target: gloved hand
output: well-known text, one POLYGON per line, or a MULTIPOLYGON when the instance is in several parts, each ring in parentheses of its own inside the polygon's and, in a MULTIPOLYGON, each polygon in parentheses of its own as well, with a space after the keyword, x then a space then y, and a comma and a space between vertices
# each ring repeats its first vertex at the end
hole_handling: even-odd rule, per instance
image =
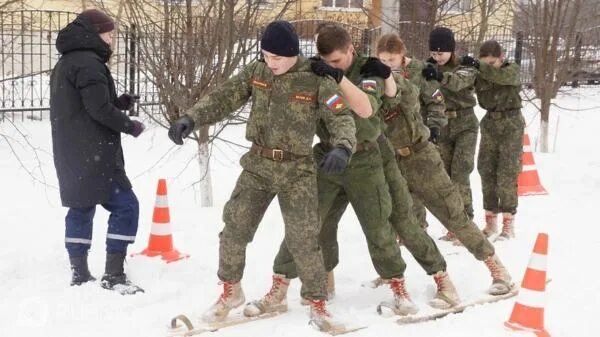
POLYGON ((314 73, 320 76, 331 76, 338 84, 342 81, 344 74, 342 70, 337 68, 332 67, 328 65, 323 61, 319 59, 320 60, 312 60, 311 64, 311 68, 314 73))
POLYGON ((335 174, 342 173, 345 169, 348 163, 351 154, 351 150, 347 149, 347 147, 339 146, 326 153, 319 165, 326 173, 331 174, 335 174))
POLYGON ((436 80, 439 82, 441 82, 443 78, 443 72, 439 71, 434 66, 429 64, 427 67, 423 68, 422 72, 422 76, 428 81, 432 80, 436 80))
POLYGON ((175 121, 170 127, 168 132, 168 136, 175 144, 179 145, 183 145, 183 139, 187 137, 193 130, 195 125, 194 121, 188 116, 183 116, 175 121))
POLYGON ((440 136, 440 129, 437 127, 430 127, 429 130, 430 130, 430 134, 429 141, 435 144, 437 144, 440 136))
POLYGON ((138 138, 137 137, 145 130, 145 125, 139 121, 135 120, 132 120, 133 127, 132 128, 129 133, 130 134, 134 137, 138 138))
POLYGON ((470 67, 474 67, 478 69, 479 69, 480 65, 479 60, 476 59, 468 55, 465 55, 461 57, 461 61, 460 64, 464 66, 470 67))
POLYGON ((133 95, 126 93, 124 93, 117 98, 117 101, 115 105, 118 109, 123 110, 129 110, 133 108, 135 103, 139 100, 140 96, 138 95, 133 95))
POLYGON ((377 58, 373 57, 369 57, 364 65, 360 68, 360 74, 366 77, 379 77, 383 79, 387 79, 391 74, 391 68, 383 63, 377 58))

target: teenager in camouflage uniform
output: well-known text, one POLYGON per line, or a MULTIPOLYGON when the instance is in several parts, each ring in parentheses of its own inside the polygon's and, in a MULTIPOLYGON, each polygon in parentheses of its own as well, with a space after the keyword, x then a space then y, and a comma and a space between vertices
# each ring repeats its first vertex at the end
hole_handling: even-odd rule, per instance
POLYGON ((225 205, 223 213, 224 228, 220 235, 219 265, 218 276, 224 287, 218 301, 202 315, 205 321, 211 322, 225 319, 230 310, 243 304, 245 300, 240 282, 244 271, 246 247, 253 237, 259 223, 274 197, 278 197, 285 225, 285 241, 298 268, 298 274, 303 283, 301 295, 311 303, 310 317, 321 327, 331 326, 332 315, 325 309, 325 270, 318 242, 319 225, 317 209, 317 175, 311 147, 316 130, 316 120, 323 121, 330 133, 327 139, 331 146, 327 153, 323 153, 319 171, 339 175, 345 168, 352 149, 356 146, 356 131, 351 113, 333 81, 329 78, 318 76, 311 71, 311 61, 299 56, 299 39, 290 23, 283 21, 274 21, 268 25, 261 40, 263 61, 255 61, 207 95, 187 111, 187 115, 176 121, 169 130, 169 136, 177 145, 196 128, 218 122, 237 110, 251 98, 252 108, 246 129, 246 138, 252 142, 252 147, 240 160, 243 170, 229 201, 225 205))
MULTIPOLYGON (((459 189, 464 205, 465 211, 470 219, 473 219, 472 195, 470 185, 470 175, 474 168, 474 159, 479 128, 479 122, 474 112, 476 101, 474 94, 474 85, 476 72, 474 68, 461 66, 460 61, 454 52, 455 48, 454 34, 450 29, 443 27, 437 27, 430 33, 429 44, 431 53, 430 64, 422 70, 423 76, 429 81, 437 80, 441 85, 441 90, 444 96, 446 107, 446 114, 448 118, 448 125, 442 128, 439 143, 439 149, 447 171, 453 181, 459 189)), ((447 240, 456 240, 452 232, 441 238, 447 240)))
MULTIPOLYGON (((403 238, 404 244, 428 275, 433 275, 438 285, 438 291, 433 299, 429 300, 430 305, 437 308, 446 308, 458 304, 459 300, 453 285, 446 273, 446 263, 434 241, 427 234, 424 228, 419 225, 414 215, 412 207, 412 200, 407 183, 397 165, 395 152, 386 136, 382 133, 377 140, 381 155, 385 179, 391 196, 392 210, 389 221, 398 235, 403 238)), ((332 206, 323 221, 323 229, 330 228, 331 232, 323 235, 331 237, 329 241, 335 243, 325 249, 332 253, 324 254, 327 267, 334 268, 339 262, 339 250, 336 238, 337 226, 348 204, 346 198, 337 198, 332 206)), ((366 60, 358 73, 354 72, 346 75, 357 78, 379 77, 383 79, 391 78, 391 69, 376 58, 372 57, 366 60)), ((397 92, 393 90, 388 94, 398 99, 404 99, 404 92, 408 88, 398 88, 397 92)), ((380 277, 372 282, 372 286, 379 286, 387 283, 386 279, 380 277)), ((413 96, 405 96, 414 98, 418 90, 406 82, 412 89, 413 96)), ((381 131, 385 130, 385 123, 380 119, 381 131)), ((361 56, 357 54, 356 59, 361 60, 361 56)))
MULTIPOLYGON (((350 36, 344 29, 336 25, 327 25, 319 31, 317 46, 320 55, 325 64, 336 69, 338 78, 344 76, 368 94, 374 117, 365 119, 355 117, 357 144, 356 150, 344 174, 332 174, 322 170, 318 170, 319 211, 322 221, 320 241, 326 268, 330 272, 338 263, 337 232, 340 210, 344 210, 350 202, 355 211, 366 238, 372 262, 379 276, 389 284, 394 296, 393 309, 396 313, 404 315, 414 313, 418 310, 411 300, 406 290, 403 276, 406 266, 402 258, 392 228, 388 222, 391 211, 391 201, 385 178, 381 156, 377 140, 381 134, 380 121, 376 113, 380 106, 385 87, 383 79, 375 77, 363 77, 360 73, 368 58, 355 53, 350 36)), ((276 294, 279 302, 285 301, 289 279, 296 276, 296 264, 289 254, 287 244, 283 243, 274 263, 273 285, 270 294, 276 294)), ((321 158, 331 147, 331 143, 328 139, 328 128, 321 124, 318 132, 322 142, 314 147, 315 158, 321 158)), ((266 311, 274 304, 273 296, 266 295, 256 307, 266 311)), ((395 95, 395 83, 392 78, 387 78, 394 90, 389 90, 385 93, 395 95)))
POLYGON ((477 168, 482 180, 483 202, 486 225, 483 231, 486 236, 491 236, 497 232, 498 213, 503 213, 502 230, 499 239, 508 239, 514 237, 514 216, 516 212, 518 203, 518 188, 517 184, 518 176, 521 170, 522 148, 522 141, 524 133, 525 122, 520 110, 521 106, 520 89, 520 68, 518 64, 506 62, 500 45, 497 41, 491 40, 482 44, 479 53, 479 61, 465 55, 462 60, 463 65, 476 67, 479 71, 477 76, 475 88, 480 106, 487 111, 481 122, 481 138, 480 142, 477 168))
MULTIPOLYGON (((421 110, 421 115, 423 120, 430 131, 430 135, 429 139, 432 143, 437 144, 439 139, 441 129, 447 125, 447 118, 445 112, 444 96, 441 91, 439 82, 435 81, 426 81, 422 74, 422 69, 426 67, 426 62, 416 59, 407 57, 407 48, 396 32, 382 35, 378 40, 377 47, 377 57, 388 65, 393 64, 394 72, 398 73, 415 85, 419 88, 419 98, 421 110)), ((428 224, 426 220, 426 210, 424 205, 417 195, 412 195, 414 212, 421 227, 427 228, 428 224)))
MULTIPOLYGON (((495 253, 494 248, 477 227, 467 216, 459 193, 446 172, 439 153, 433 144, 429 142, 430 132, 423 122, 419 111, 421 106, 418 96, 418 89, 402 76, 396 76, 397 86, 400 92, 400 100, 385 99, 381 112, 387 125, 386 133, 392 144, 397 155, 397 163, 402 173, 406 178, 410 189, 425 205, 447 229, 455 233, 460 241, 476 259, 483 261, 490 271, 493 279, 489 292, 494 295, 506 294, 513 286, 510 275, 495 253)), ((436 282, 439 288, 448 290, 443 294, 452 300, 458 301, 458 296, 448 278, 447 273, 436 274, 436 282)), ((388 43, 378 45, 377 51, 379 56, 385 52, 390 54, 399 40, 399 37, 394 44, 390 42, 394 40, 389 38, 388 43)), ((390 58, 383 54, 385 62, 393 69, 398 69, 402 64, 402 58, 390 58)))

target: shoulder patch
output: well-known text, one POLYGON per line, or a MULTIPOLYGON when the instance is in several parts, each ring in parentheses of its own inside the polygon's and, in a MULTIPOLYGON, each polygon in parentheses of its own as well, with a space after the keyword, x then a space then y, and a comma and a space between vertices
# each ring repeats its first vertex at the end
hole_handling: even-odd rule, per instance
POLYGON ((338 112, 346 107, 344 100, 337 94, 335 94, 326 100, 326 105, 334 112, 338 112))
POLYGON ((255 78, 253 78, 250 80, 250 84, 255 87, 262 89, 267 90, 271 88, 271 84, 263 80, 255 78))
POLYGON ((468 75, 472 72, 468 70, 467 70, 463 68, 464 69, 460 69, 456 71, 457 74, 464 75, 468 75))
POLYGON ((442 92, 438 89, 436 89, 434 93, 431 96, 434 101, 438 102, 442 102, 444 101, 444 97, 442 92))
POLYGON ((372 92, 377 90, 377 82, 374 80, 364 80, 361 82, 361 86, 364 91, 367 91, 372 92))
POLYGON ((304 93, 292 93, 291 96, 291 100, 294 101, 302 103, 312 103, 316 101, 316 97, 313 95, 308 94, 304 93))

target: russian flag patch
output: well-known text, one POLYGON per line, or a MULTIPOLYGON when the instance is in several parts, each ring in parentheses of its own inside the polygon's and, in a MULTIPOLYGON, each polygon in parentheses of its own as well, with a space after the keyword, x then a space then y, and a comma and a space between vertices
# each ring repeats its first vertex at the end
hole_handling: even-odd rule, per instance
POLYGON ((345 107, 345 104, 343 100, 338 94, 333 94, 330 98, 326 100, 326 104, 329 108, 335 112, 337 112, 341 110, 345 107))
POLYGON ((439 89, 436 89, 434 93, 430 96, 437 102, 442 102, 444 101, 444 97, 442 93, 439 89))
POLYGON ((368 91, 376 91, 377 87, 377 82, 374 80, 363 80, 361 84, 363 90, 368 91))

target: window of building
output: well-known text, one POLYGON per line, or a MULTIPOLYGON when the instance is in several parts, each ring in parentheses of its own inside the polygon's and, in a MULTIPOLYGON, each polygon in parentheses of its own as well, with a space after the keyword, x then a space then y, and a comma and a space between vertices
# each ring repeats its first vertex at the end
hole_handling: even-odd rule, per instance
POLYGON ((259 8, 273 8, 273 7, 275 0, 252 0, 254 4, 258 4, 259 6, 259 8))
POLYGON ((444 2, 443 2, 441 6, 441 12, 457 13, 464 12, 468 11, 472 9, 472 1, 470 0, 448 0, 444 2))
POLYGON ((323 8, 344 9, 361 9, 363 6, 363 0, 322 0, 321 4, 323 8))

